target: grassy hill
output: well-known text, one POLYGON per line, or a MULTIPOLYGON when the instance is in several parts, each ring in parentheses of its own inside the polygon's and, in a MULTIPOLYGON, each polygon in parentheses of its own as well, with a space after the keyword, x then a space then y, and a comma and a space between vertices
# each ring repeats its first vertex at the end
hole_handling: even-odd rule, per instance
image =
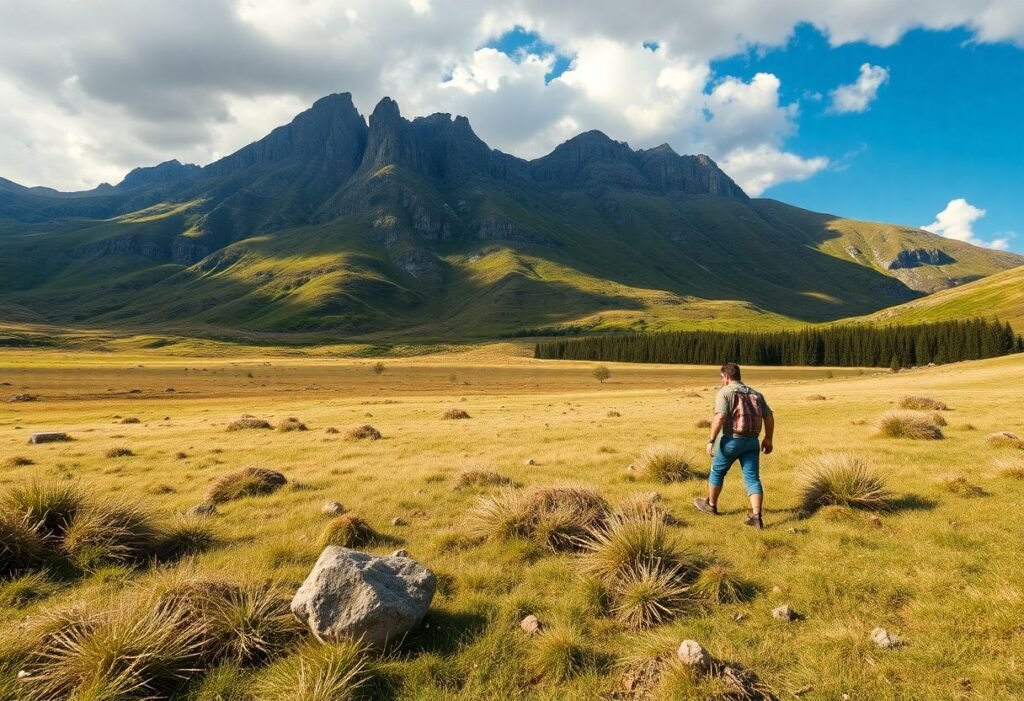
POLYGON ((867 317, 868 321, 884 323, 915 323, 964 318, 978 316, 996 317, 1011 324, 1017 332, 1024 332, 1024 266, 997 273, 984 279, 972 282, 907 303, 883 310, 867 317))

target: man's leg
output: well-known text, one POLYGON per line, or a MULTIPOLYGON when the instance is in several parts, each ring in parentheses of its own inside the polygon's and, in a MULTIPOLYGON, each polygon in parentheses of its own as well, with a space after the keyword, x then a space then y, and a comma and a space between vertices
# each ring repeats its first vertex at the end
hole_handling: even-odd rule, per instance
POLYGON ((699 510, 711 513, 717 513, 717 503, 724 484, 725 477, 735 459, 734 457, 727 457, 724 450, 724 439, 720 444, 714 455, 708 481, 708 496, 706 500, 695 500, 694 504, 699 510))
POLYGON ((759 520, 762 514, 763 500, 763 488, 759 476, 759 468, 760 446, 755 439, 750 447, 740 455, 740 463, 753 515, 759 520))

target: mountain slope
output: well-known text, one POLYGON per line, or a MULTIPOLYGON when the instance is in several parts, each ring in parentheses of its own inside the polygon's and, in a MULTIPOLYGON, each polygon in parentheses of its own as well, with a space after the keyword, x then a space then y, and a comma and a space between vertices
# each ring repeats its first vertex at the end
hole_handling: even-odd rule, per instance
POLYGON ((919 323, 967 318, 977 316, 996 317, 1011 324, 1018 333, 1024 333, 1024 267, 1018 267, 957 287, 941 291, 926 297, 880 311, 865 319, 869 321, 883 323, 919 323))
POLYGON ((133 170, 121 183, 82 193, 62 193, 0 181, 0 306, 47 321, 136 329, 210 328, 241 332, 311 332, 348 337, 442 339, 501 335, 551 327, 615 328, 774 327, 861 315, 1023 264, 1020 256, 973 247, 911 228, 848 220, 762 199, 752 200, 708 157, 678 155, 667 146, 637 151, 598 132, 585 132, 531 162, 491 149, 475 135, 467 119, 440 113, 407 121, 386 97, 364 121, 347 94, 328 96, 260 141, 203 168, 173 162, 133 170))

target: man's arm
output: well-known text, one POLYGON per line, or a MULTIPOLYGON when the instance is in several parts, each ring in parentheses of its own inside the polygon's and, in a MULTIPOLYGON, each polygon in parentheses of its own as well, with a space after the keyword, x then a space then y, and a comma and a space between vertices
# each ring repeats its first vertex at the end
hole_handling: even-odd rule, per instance
POLYGON ((773 438, 775 426, 774 416, 769 414, 764 417, 765 436, 762 442, 762 451, 766 454, 770 454, 773 449, 773 438))
POLYGON ((706 447, 706 451, 708 455, 713 457, 714 448, 714 444, 725 423, 725 415, 722 413, 716 413, 713 418, 711 424, 711 432, 709 440, 706 447))

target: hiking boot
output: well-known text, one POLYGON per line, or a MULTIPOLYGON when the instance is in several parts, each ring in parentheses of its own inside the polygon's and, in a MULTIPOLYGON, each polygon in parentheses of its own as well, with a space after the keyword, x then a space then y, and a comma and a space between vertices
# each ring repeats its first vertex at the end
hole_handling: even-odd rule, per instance
POLYGON ((702 512, 712 515, 718 515, 717 506, 710 503, 707 498, 696 498, 693 503, 696 509, 702 512))
POLYGON ((752 512, 749 513, 744 521, 744 525, 749 526, 755 528, 759 530, 763 529, 763 524, 762 519, 760 514, 756 514, 752 512))

